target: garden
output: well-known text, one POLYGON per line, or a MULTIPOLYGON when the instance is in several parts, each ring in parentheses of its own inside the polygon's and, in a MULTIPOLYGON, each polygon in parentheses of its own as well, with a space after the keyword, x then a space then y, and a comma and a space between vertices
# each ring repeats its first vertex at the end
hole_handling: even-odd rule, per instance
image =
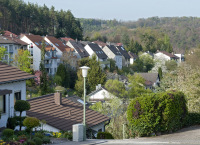
POLYGON ((0 142, 0 145, 39 145, 52 143, 51 139, 52 140, 59 139, 72 140, 72 133, 73 132, 69 131, 51 132, 43 130, 43 125, 47 123, 46 122, 45 120, 40 120, 34 117, 22 117, 22 112, 30 109, 30 103, 24 100, 17 100, 15 104, 14 109, 19 112, 19 114, 21 115, 8 118, 7 124, 7 128, 3 130, 0 142), (37 129, 40 127, 42 130, 37 129))

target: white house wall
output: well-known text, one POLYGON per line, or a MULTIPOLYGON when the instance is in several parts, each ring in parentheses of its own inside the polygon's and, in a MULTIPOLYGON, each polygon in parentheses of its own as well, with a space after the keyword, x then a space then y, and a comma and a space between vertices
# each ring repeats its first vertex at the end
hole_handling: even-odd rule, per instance
POLYGON ((28 47, 27 47, 30 52, 30 46, 31 42, 33 46, 32 50, 33 48, 33 70, 39 70, 39 68, 41 60, 41 52, 40 48, 39 48, 29 39, 25 36, 24 36, 20 39, 23 41, 27 43, 28 43, 28 47))
MULTIPOLYGON (((0 85, 0 89, 5 89, 12 90, 12 94, 11 92, 10 96, 8 95, 6 95, 6 113, 2 113, 1 115, 0 124, 0 128, 2 127, 6 127, 6 125, 8 117, 10 117, 14 116, 15 113, 18 117, 19 116, 19 112, 15 112, 14 109, 14 93, 17 92, 21 91, 21 98, 22 100, 26 100, 26 81, 19 81, 21 82, 16 82, 4 84, 0 85)), ((22 113, 22 116, 26 116, 26 112, 24 110, 22 113)))
POLYGON ((95 53, 89 46, 88 44, 87 46, 86 44, 85 49, 88 53, 90 55, 89 58, 92 58, 93 55, 95 55, 97 59, 98 62, 98 57, 95 53))
MULTIPOLYGON (((50 125, 46 124, 44 124, 42 128, 42 125, 41 127, 37 127, 36 130, 42 130, 42 129, 46 131, 55 132, 57 132, 62 131, 50 125)), ((104 123, 105 122, 101 123, 95 126, 94 126, 90 128, 96 131, 99 131, 100 129, 104 132, 105 131, 104 128, 104 123)))
POLYGON ((97 100, 111 99, 113 97, 115 97, 107 91, 103 89, 101 90, 99 90, 99 91, 95 93, 90 96, 89 95, 89 99, 96 99, 94 100, 99 99, 97 100))
POLYGON ((160 52, 159 52, 154 55, 154 59, 158 59, 164 61, 172 60, 170 58, 170 57, 160 52))

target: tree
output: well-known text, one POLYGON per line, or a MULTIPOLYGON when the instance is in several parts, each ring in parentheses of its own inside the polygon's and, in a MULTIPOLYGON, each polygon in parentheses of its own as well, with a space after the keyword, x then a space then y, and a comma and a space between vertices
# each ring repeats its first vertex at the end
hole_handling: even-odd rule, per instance
POLYGON ((151 70, 154 66, 154 61, 152 57, 153 56, 151 56, 148 54, 143 54, 139 56, 139 57, 134 63, 131 67, 135 72, 147 72, 151 70))
POLYGON ((172 71, 176 69, 177 67, 177 62, 174 60, 168 60, 170 61, 166 61, 165 63, 167 70, 172 71))
POLYGON ((62 81, 61 80, 61 84, 58 84, 66 88, 68 88, 70 84, 70 75, 68 70, 67 67, 64 66, 64 64, 60 64, 57 69, 56 76, 59 76, 60 77, 62 81))
POLYGON ((131 76, 132 75, 128 75, 128 79, 130 84, 129 83, 129 88, 128 92, 129 98, 132 98, 139 97, 143 94, 151 93, 151 90, 147 89, 145 89, 145 81, 139 74, 135 73, 135 74, 131 76))
POLYGON ((119 97, 123 99, 127 97, 127 95, 128 95, 126 90, 125 87, 124 83, 121 82, 117 80, 108 80, 105 85, 105 87, 108 91, 109 92, 115 96, 119 97))
POLYGON ((163 77, 162 73, 162 69, 163 68, 159 67, 158 72, 160 79, 160 81, 163 77))
POLYGON ((28 117, 24 119, 23 124, 25 126, 30 130, 30 140, 31 138, 32 130, 35 126, 36 127, 40 125, 39 119, 38 119, 34 117, 28 117))
POLYGON ((20 112, 20 130, 21 132, 22 122, 22 112, 25 111, 29 110, 30 109, 30 105, 28 101, 22 100, 17 100, 15 103, 14 108, 15 110, 20 112))
POLYGON ((46 46, 44 40, 42 41, 41 56, 40 69, 41 73, 40 78, 40 87, 41 95, 46 95, 44 94, 48 93, 48 84, 47 80, 48 82, 47 77, 47 73, 44 65, 45 55, 45 48, 46 46))
POLYGON ((6 53, 6 48, 2 47, 0 47, 0 61, 2 61, 4 56, 6 53))
POLYGON ((18 49, 18 51, 14 58, 14 62, 15 64, 19 69, 28 73, 31 73, 32 71, 32 69, 30 67, 31 63, 31 59, 30 56, 31 56, 29 51, 27 50, 18 49))
MULTIPOLYGON (((83 66, 87 66, 91 68, 88 71, 87 79, 86 83, 86 87, 87 93, 88 95, 92 90, 93 92, 96 88, 96 85, 101 84, 103 85, 105 83, 106 79, 106 75, 102 70, 100 64, 100 62, 96 60, 96 56, 92 56, 92 58, 89 58, 81 59, 79 63, 79 67, 83 66)), ((81 70, 78 70, 77 73, 78 78, 75 85, 75 88, 79 96, 80 94, 80 97, 83 93, 83 79, 81 70)))
POLYGON ((122 38, 122 42, 125 48, 127 49, 128 45, 129 47, 130 39, 129 37, 126 32, 125 34, 123 34, 122 38))

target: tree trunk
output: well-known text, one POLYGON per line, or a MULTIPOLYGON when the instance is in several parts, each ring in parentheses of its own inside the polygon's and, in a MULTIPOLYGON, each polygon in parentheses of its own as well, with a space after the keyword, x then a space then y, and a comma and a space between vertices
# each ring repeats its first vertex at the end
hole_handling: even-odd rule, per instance
POLYGON ((22 113, 20 110, 20 130, 21 132, 22 122, 22 115, 21 117, 22 113))

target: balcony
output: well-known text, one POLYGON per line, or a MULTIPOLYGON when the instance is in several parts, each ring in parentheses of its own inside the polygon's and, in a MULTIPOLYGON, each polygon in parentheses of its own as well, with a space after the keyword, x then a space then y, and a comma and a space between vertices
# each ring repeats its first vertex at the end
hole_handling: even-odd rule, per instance
POLYGON ((51 68, 52 64, 48 63, 49 64, 45 64, 45 68, 51 68))

